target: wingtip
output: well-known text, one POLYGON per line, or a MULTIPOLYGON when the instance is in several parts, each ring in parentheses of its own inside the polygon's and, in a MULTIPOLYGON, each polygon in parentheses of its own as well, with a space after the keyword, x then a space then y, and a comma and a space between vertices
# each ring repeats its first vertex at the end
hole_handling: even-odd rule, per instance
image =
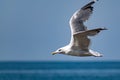
POLYGON ((102 30, 109 30, 105 27, 104 27, 102 28, 100 29, 102 30))
POLYGON ((92 0, 95 2, 100 1, 98 0, 92 0))
POLYGON ((103 30, 109 30, 105 27, 103 27, 103 30))

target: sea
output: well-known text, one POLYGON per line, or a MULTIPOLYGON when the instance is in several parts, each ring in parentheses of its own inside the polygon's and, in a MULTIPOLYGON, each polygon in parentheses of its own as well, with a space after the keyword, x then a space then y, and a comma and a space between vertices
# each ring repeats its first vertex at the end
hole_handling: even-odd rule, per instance
POLYGON ((7 62, 0 62, 0 80, 120 80, 120 61, 94 61, 96 62, 90 61, 91 62, 87 61, 85 62, 79 61, 81 62, 77 61, 31 61, 27 62, 23 61, 17 61, 9 62, 5 61, 7 62))

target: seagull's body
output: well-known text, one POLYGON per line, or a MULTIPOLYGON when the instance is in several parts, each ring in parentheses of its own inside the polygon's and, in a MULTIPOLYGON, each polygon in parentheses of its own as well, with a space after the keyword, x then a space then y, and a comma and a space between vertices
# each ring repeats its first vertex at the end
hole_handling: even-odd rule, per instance
POLYGON ((53 52, 53 56, 55 54, 64 54, 74 56, 82 56, 80 57, 87 56, 91 56, 100 57, 103 55, 101 54, 90 49, 89 50, 90 40, 88 37, 90 36, 94 36, 98 34, 101 30, 107 30, 104 28, 100 28, 89 30, 87 30, 87 28, 84 24, 85 21, 88 20, 88 19, 92 13, 93 12, 93 8, 92 5, 97 1, 95 0, 94 0, 92 1, 86 5, 84 6, 79 10, 75 12, 71 18, 69 24, 70 22, 71 34, 71 39, 70 43, 66 46, 58 49, 57 51, 53 52))

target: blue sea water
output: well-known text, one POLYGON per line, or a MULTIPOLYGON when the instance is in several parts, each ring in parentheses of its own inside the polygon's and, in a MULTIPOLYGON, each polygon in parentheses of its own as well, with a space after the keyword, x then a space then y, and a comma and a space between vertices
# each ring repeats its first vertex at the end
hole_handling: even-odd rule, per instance
POLYGON ((46 62, 48 61, 44 62, 45 61, 41 62, 0 62, 0 80, 120 80, 120 62, 118 61, 114 62, 116 61, 102 62, 103 61, 99 62, 46 62))

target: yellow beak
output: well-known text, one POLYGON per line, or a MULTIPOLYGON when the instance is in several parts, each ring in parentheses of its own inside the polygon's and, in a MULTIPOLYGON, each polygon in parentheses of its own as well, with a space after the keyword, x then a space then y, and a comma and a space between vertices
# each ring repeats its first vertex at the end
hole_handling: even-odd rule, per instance
POLYGON ((57 52, 52 52, 52 56, 53 55, 57 54, 57 52))

